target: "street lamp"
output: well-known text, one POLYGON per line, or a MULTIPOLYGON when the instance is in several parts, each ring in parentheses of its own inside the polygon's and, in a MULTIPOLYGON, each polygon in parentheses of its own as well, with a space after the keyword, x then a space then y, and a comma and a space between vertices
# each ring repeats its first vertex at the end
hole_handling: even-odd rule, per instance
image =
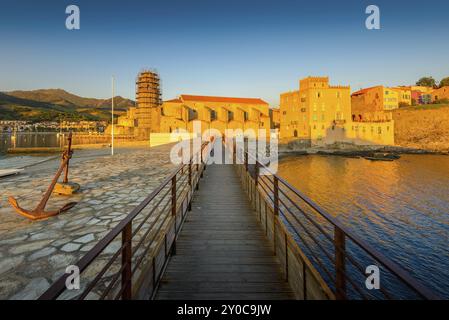
POLYGON ((112 89, 111 110, 112 108, 111 115, 111 155, 114 155, 114 76, 112 76, 112 89))

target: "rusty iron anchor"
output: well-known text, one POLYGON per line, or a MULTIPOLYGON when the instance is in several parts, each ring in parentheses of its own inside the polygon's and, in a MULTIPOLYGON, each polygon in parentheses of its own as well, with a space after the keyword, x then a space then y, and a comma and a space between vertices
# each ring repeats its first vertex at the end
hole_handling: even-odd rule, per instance
POLYGON ((72 142, 72 132, 70 132, 68 139, 68 149, 63 151, 61 164, 56 174, 51 183, 40 202, 34 210, 28 210, 20 207, 17 201, 14 197, 10 196, 8 200, 12 207, 21 215, 29 219, 34 220, 39 220, 55 216, 70 209, 75 206, 78 202, 71 202, 66 204, 58 210, 49 211, 45 211, 46 205, 63 170, 65 170, 64 184, 68 182, 68 178, 69 162, 72 156, 73 152, 71 148, 72 142))

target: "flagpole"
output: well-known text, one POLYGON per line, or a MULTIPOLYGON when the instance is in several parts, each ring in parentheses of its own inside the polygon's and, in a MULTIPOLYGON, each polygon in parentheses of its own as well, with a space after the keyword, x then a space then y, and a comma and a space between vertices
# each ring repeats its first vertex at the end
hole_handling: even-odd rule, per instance
POLYGON ((112 100, 111 106, 112 104, 111 121, 111 155, 114 155, 114 78, 112 75, 112 97, 111 102, 112 100))

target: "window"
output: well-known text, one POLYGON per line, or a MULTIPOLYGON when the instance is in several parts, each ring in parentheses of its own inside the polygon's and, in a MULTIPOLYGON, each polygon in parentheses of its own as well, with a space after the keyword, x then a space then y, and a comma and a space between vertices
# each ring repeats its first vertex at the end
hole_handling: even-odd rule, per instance
POLYGON ((337 91, 336 96, 338 98, 342 97, 341 96, 339 91, 337 91))
POLYGON ((244 112, 244 121, 248 121, 249 119, 249 117, 248 112, 244 112))
POLYGON ((210 121, 218 120, 217 119, 217 112, 215 110, 211 110, 210 113, 210 121))
POLYGON ((228 121, 232 121, 234 118, 234 113, 232 111, 228 111, 228 121))
POLYGON ((317 98, 320 98, 321 96, 321 92, 317 92, 317 98))
POLYGON ((188 121, 192 121, 197 119, 198 118, 198 114, 196 110, 192 109, 189 109, 188 114, 188 121))
POLYGON ((314 113, 313 116, 313 121, 317 121, 317 114, 314 113))

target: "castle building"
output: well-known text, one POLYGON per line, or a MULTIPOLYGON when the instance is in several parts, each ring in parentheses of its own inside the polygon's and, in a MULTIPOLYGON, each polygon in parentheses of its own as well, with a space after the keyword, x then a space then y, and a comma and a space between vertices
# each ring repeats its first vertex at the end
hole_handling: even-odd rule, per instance
POLYGON ((327 131, 330 127, 343 124, 351 118, 350 86, 330 86, 328 77, 308 77, 299 81, 299 90, 281 94, 280 99, 280 137, 284 138, 319 139, 325 136, 327 131))
POLYGON ((268 103, 258 98, 242 98, 192 95, 186 95, 184 94, 175 99, 169 100, 164 102, 161 109, 161 118, 159 132, 166 133, 182 130, 193 132, 193 122, 198 120, 201 124, 201 130, 216 129, 223 135, 227 129, 239 129, 244 130, 252 129, 257 136, 259 129, 265 130, 268 137, 271 124, 268 103))
MULTIPOLYGON (((136 82, 136 98, 137 106, 128 109, 126 115, 118 117, 114 132, 118 135, 133 135, 137 138, 143 140, 161 135, 184 131, 194 133, 194 123, 198 121, 201 125, 201 133, 209 129, 217 129, 223 136, 227 129, 241 130, 248 134, 248 129, 252 129, 256 137, 260 129, 264 130, 267 137, 270 135, 271 121, 268 103, 258 98, 245 98, 189 95, 183 94, 177 98, 161 102, 159 78, 157 73, 145 70, 138 75, 136 82)), ((106 132, 111 133, 110 125, 106 132)))
MULTIPOLYGON (((280 135, 281 143, 289 141, 296 141, 308 145, 322 145, 338 143, 351 143, 361 145, 370 145, 375 144, 390 145, 394 144, 394 124, 392 120, 386 120, 381 122, 367 121, 362 121, 362 116, 357 119, 353 106, 349 86, 330 86, 328 77, 308 77, 300 81, 299 90, 283 93, 280 97, 280 135)), ((397 99, 397 93, 389 89, 392 94, 397 99)), ((362 111, 368 108, 364 105, 359 107, 362 111)), ((391 102, 387 99, 387 108, 390 108, 391 102)), ((380 100, 380 92, 379 97, 374 99, 380 100)), ((373 97, 376 97, 376 90, 373 97)))

